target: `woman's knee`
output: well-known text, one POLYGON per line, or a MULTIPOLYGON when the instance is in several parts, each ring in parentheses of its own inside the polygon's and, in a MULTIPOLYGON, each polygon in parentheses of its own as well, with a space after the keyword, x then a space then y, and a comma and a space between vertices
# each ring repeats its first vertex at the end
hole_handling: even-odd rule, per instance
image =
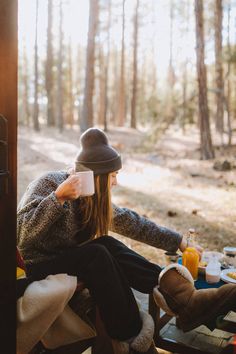
POLYGON ((96 239, 96 242, 99 244, 106 246, 116 246, 120 245, 118 246, 124 245, 124 244, 112 236, 108 235, 103 235, 96 239))
POLYGON ((91 259, 96 259, 100 260, 111 259, 112 256, 111 255, 107 248, 106 249, 105 245, 97 243, 91 243, 88 247, 86 251, 87 255, 90 255, 91 259))

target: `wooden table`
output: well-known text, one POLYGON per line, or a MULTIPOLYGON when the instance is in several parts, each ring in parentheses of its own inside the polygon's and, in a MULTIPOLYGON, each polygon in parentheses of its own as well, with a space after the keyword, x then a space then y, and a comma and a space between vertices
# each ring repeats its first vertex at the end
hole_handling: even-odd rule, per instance
POLYGON ((149 296, 149 312, 153 317, 155 324, 155 333, 154 340, 157 347, 166 350, 176 353, 191 354, 204 354, 215 353, 213 354, 234 353, 229 349, 235 339, 236 327, 236 312, 231 311, 219 322, 219 326, 212 331, 211 331, 205 326, 200 326, 191 331, 185 333, 178 327, 178 323, 176 323, 176 318, 168 315, 158 308, 154 300, 152 295, 149 296))

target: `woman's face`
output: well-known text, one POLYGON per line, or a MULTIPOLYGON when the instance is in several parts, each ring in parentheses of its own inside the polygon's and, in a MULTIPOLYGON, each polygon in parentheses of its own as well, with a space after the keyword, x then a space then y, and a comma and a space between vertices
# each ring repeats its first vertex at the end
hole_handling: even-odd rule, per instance
POLYGON ((112 187, 117 185, 117 177, 118 171, 117 171, 110 173, 110 188, 112 188, 112 187))

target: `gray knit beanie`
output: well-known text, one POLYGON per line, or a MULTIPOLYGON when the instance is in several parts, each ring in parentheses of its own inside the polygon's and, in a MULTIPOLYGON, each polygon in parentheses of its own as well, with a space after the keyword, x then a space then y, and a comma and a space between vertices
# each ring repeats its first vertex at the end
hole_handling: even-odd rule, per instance
POLYGON ((87 170, 88 169, 93 170, 95 175, 110 173, 121 169, 122 165, 121 161, 121 157, 117 151, 108 143, 108 139, 104 132, 97 128, 89 128, 81 135, 80 140, 81 149, 78 154, 76 158, 75 166, 77 171, 87 170))

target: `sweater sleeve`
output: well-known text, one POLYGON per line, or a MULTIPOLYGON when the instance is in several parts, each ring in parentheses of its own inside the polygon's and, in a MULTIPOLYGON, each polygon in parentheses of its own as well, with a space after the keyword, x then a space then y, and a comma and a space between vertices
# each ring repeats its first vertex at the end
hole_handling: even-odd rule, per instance
POLYGON ((30 184, 21 201, 18 207, 17 218, 17 236, 19 246, 23 242, 36 238, 40 241, 43 241, 50 233, 48 232, 51 227, 67 210, 58 202, 54 191, 56 190, 57 186, 54 181, 43 177, 30 184))
POLYGON ((182 239, 182 235, 170 229, 158 225, 152 221, 146 218, 139 215, 135 212, 127 208, 120 208, 113 204, 113 223, 111 231, 115 232, 121 235, 126 236, 130 238, 164 250, 169 251, 176 252, 180 244, 182 239))

